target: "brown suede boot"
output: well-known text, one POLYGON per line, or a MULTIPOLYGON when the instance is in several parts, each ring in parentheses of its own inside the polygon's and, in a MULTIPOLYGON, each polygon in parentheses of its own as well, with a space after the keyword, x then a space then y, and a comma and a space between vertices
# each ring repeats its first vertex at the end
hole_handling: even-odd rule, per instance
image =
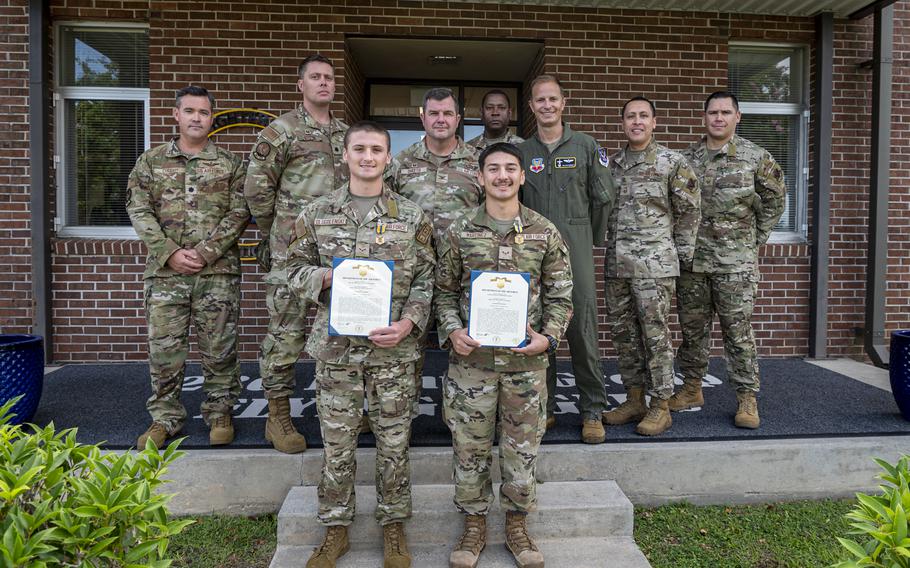
POLYGON ((754 392, 750 391, 737 391, 738 409, 734 421, 736 427, 754 429, 759 428, 760 422, 756 396, 754 392))
POLYGON ((347 553, 350 549, 346 526, 328 526, 323 542, 316 548, 306 564, 306 568, 335 568, 337 559, 347 553))
POLYGON ((587 418, 583 420, 582 433, 582 442, 589 444, 599 444, 604 442, 606 437, 604 428, 602 422, 596 418, 587 418))
POLYGON ((371 421, 370 423, 369 417, 365 412, 362 416, 361 420, 359 434, 367 434, 372 432, 371 421))
POLYGON ((450 556, 450 568, 476 568, 480 555, 486 544, 486 517, 482 515, 465 515, 463 534, 450 556))
POLYGON ((155 446, 159 449, 163 448, 166 440, 172 436, 169 434, 165 425, 159 422, 153 422, 147 430, 137 439, 137 450, 141 451, 145 449, 147 440, 151 439, 155 446))
POLYGON ((272 443, 275 449, 284 453, 293 454, 303 452, 307 447, 305 437, 297 431, 292 422, 290 415, 290 403, 288 397, 282 397, 268 400, 269 414, 266 424, 265 433, 266 440, 272 443))
POLYGON ((212 420, 210 427, 210 445, 214 446, 230 444, 234 440, 235 434, 231 415, 222 415, 212 420))
POLYGON ((411 564, 411 557, 408 550, 402 522, 394 522, 383 526, 384 546, 384 561, 383 568, 410 568, 411 564))
POLYGON ((672 411, 680 411, 695 407, 700 407, 704 405, 704 401, 702 389, 702 379, 686 379, 681 389, 674 394, 669 400, 669 409, 672 411))
POLYGON ((652 436, 660 434, 670 428, 672 421, 668 405, 668 400, 661 400, 656 397, 652 397, 649 410, 643 420, 636 426, 636 433, 646 436, 652 436))
POLYGON ((519 568, 544 568, 544 557, 528 534, 526 523, 526 514, 508 511, 506 515, 506 546, 512 554, 519 568))
POLYGON ((602 419, 603 423, 611 425, 620 425, 632 422, 637 422, 643 419, 646 414, 648 409, 645 403, 645 393, 643 388, 637 387, 630 387, 627 392, 627 399, 618 407, 608 412, 602 413, 602 419))

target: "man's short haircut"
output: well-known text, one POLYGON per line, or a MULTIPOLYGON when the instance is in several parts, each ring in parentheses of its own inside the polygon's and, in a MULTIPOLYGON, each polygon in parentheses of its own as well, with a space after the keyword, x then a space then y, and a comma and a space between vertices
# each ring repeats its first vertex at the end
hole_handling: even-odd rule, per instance
POLYGON ((183 96, 190 96, 207 97, 210 103, 211 110, 214 110, 215 106, 215 100, 212 94, 208 90, 203 87, 193 85, 189 85, 176 91, 175 100, 175 107, 180 108, 180 102, 183 96))
POLYGON ((517 158, 520 167, 523 168, 523 162, 521 154, 517 146, 511 143, 499 142, 486 147, 480 154, 478 160, 481 171, 484 167, 487 157, 494 153, 500 152, 511 155, 517 158))
POLYGON ((306 58, 302 60, 298 67, 298 77, 303 78, 307 67, 309 63, 315 62, 319 62, 324 63, 330 66, 334 71, 334 65, 330 59, 318 53, 316 53, 306 57, 306 58))
POLYGON ((488 98, 492 95, 501 95, 506 99, 508 108, 511 108, 511 102, 510 98, 506 92, 502 90, 498 89, 492 89, 484 94, 482 101, 481 108, 485 107, 488 98))
POLYGON ((560 80, 556 76, 545 74, 536 77, 530 82, 528 90, 529 97, 533 97, 533 91, 536 86, 543 83, 547 83, 551 82, 556 84, 558 87, 562 96, 565 96, 564 88, 560 80))
POLYGON ((627 106, 631 103, 636 101, 640 101, 647 102, 650 107, 652 112, 652 116, 656 116, 656 108, 653 102, 649 99, 643 96, 635 96, 631 98, 623 105, 621 113, 621 117, 624 117, 627 106))
POLYGON ((443 87, 434 87, 425 92, 423 103, 423 107, 425 110, 428 100, 443 101, 449 98, 453 99, 455 106, 456 113, 458 112, 459 106, 457 97, 451 89, 443 87))
POLYGON ((387 144, 386 149, 391 152, 390 134, 387 129, 377 122, 369 120, 361 120, 351 125, 345 134, 343 141, 344 148, 347 148, 351 135, 357 132, 371 132, 384 135, 387 144))
POLYGON ((707 112, 709 105, 712 100, 719 99, 730 99, 732 102, 734 107, 737 112, 739 111, 739 103, 737 98, 732 92, 726 91, 720 90, 722 91, 716 91, 710 94, 705 101, 704 106, 704 111, 707 112))

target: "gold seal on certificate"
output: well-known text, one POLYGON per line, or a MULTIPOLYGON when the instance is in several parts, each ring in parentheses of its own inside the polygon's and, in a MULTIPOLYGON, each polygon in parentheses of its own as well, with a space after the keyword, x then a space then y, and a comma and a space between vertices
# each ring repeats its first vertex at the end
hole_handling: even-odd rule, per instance
POLYGON ((394 262, 352 258, 337 258, 333 258, 333 269, 329 311, 329 335, 366 336, 371 330, 391 325, 391 311, 394 262))
POLYGON ((525 345, 527 334, 527 315, 530 290, 530 273, 496 272, 472 270, 471 275, 470 304, 468 335, 486 347, 521 347, 525 345))

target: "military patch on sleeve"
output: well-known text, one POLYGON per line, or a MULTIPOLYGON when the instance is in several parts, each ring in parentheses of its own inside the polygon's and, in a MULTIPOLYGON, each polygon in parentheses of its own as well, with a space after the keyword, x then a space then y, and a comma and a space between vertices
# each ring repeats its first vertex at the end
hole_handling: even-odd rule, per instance
POLYGON ((555 169, 571 169, 576 168, 576 157, 557 157, 555 160, 555 169))
POLYGON ((428 245, 433 231, 432 227, 428 222, 423 222, 418 229, 416 236, 418 242, 424 245, 428 245))
POLYGON ((598 148, 598 156, 600 164, 605 167, 609 167, 609 156, 605 148, 598 148))
POLYGON ((253 153, 253 157, 258 160, 263 161, 267 159, 272 151, 272 146, 268 143, 263 141, 258 143, 254 149, 253 153))
POLYGON ((308 232, 307 226, 304 219, 302 215, 296 219, 295 224, 295 232, 298 239, 303 238, 307 236, 308 232))

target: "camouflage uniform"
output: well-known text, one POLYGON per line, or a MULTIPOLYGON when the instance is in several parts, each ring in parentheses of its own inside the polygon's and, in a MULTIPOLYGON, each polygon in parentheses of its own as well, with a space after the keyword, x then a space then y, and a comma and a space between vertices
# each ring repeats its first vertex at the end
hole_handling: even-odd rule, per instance
POLYGON ((418 357, 418 341, 427 326, 432 297, 435 261, 431 243, 432 229, 429 220, 417 205, 384 188, 381 197, 363 221, 358 220, 346 183, 341 189, 306 206, 290 232, 292 241, 287 263, 289 289, 302 300, 318 303, 318 311, 306 348, 317 360, 317 407, 324 444, 323 470, 319 486, 319 521, 326 525, 349 525, 354 519, 354 486, 355 454, 364 398, 368 400, 369 414, 376 443, 377 520, 383 525, 409 518, 411 512, 409 456, 408 450, 411 426, 410 411, 414 397, 414 363, 418 357), (406 318, 414 323, 414 330, 394 348, 379 348, 365 337, 328 336, 328 310, 329 290, 322 291, 322 279, 331 266, 333 257, 390 260, 395 262, 391 318, 394 322, 406 318), (380 220, 387 224, 382 243, 377 243, 377 225, 380 220))
POLYGON ((684 266, 678 282, 678 309, 683 339, 677 355, 684 380, 700 381, 707 371, 710 348, 710 332, 715 311, 720 319, 730 382, 740 391, 759 391, 759 376, 756 351, 751 319, 758 282, 758 247, 765 243, 783 213, 786 193, 783 172, 770 153, 746 139, 735 135, 712 159, 704 138, 684 152, 701 182, 702 216, 691 266, 684 266))
POLYGON ((450 224, 457 218, 483 201, 483 190, 477 181, 478 163, 476 150, 459 139, 454 151, 447 158, 433 155, 422 140, 401 151, 394 159, 390 171, 390 186, 392 190, 421 206, 432 221, 436 240, 440 239, 450 224))
MULTIPOLYGON (((456 491, 455 504, 465 514, 486 514, 493 500, 490 472, 495 425, 498 410, 500 430, 501 505, 505 510, 526 512, 534 509, 536 501, 535 467, 538 448, 545 429, 545 410, 547 354, 531 356, 514 353, 508 348, 479 347, 465 358, 450 350, 450 364, 443 388, 445 416, 453 437, 456 491)), ((522 236, 517 243, 515 229, 503 236, 481 205, 456 221, 438 244, 439 259, 435 302, 441 343, 445 344, 452 332, 465 327, 468 317, 471 270, 526 272, 530 274, 531 284, 527 322, 541 333, 559 339, 565 331, 572 314, 572 274, 566 245, 555 226, 541 215, 524 206, 520 207, 522 236)))
POLYGON ((608 318, 624 386, 648 389, 651 396, 667 400, 673 393, 673 355, 668 322, 672 297, 680 266, 691 262, 699 219, 700 197, 695 174, 682 155, 657 144, 653 139, 641 153, 633 152, 627 145, 611 157, 610 165, 613 176, 619 185, 618 199, 610 217, 605 259, 606 294, 608 318))
POLYGON ((334 117, 328 126, 320 126, 301 105, 297 110, 282 115, 262 131, 251 154, 244 192, 252 214, 261 232, 263 241, 260 262, 267 271, 265 278, 267 285, 266 300, 270 319, 267 331, 260 348, 260 374, 267 399, 287 397, 293 394, 295 364, 305 344, 306 307, 300 304, 287 288, 286 256, 294 222, 305 205, 316 198, 329 193, 346 182, 348 177, 347 166, 342 159, 343 139, 348 126, 334 117))
POLYGON ((505 135, 501 137, 493 139, 485 138, 484 133, 466 142, 467 145, 475 148, 478 154, 483 151, 487 147, 496 143, 509 143, 517 146, 517 145, 525 141, 524 139, 507 131, 505 135))
POLYGON ((206 396, 201 411, 206 424, 223 415, 230 415, 241 388, 237 358, 237 323, 239 308, 240 262, 238 240, 250 218, 242 193, 244 169, 241 159, 211 142, 198 154, 191 156, 180 151, 176 138, 170 142, 149 150, 140 156, 129 177, 127 209, 134 229, 149 251, 144 277, 144 295, 148 324, 150 373, 153 393, 146 404, 154 421, 162 423, 172 435, 181 429, 187 413, 179 399, 189 347, 188 337, 191 319, 195 326, 202 363, 206 396), (196 275, 182 275, 167 266, 167 261, 177 249, 195 249, 207 263, 196 275))
MULTIPOLYGON (((607 164, 607 155, 590 136, 574 131, 564 122, 564 133, 555 150, 551 153, 536 135, 520 145, 526 177, 521 193, 522 203, 540 213, 555 224, 569 247, 574 278, 573 298, 574 314, 566 333, 578 390, 580 395, 579 406, 583 418, 600 420, 601 414, 606 408, 606 401, 598 340, 596 292, 593 252, 594 246, 602 246, 606 232, 606 222, 615 197, 615 186, 607 164)), ((555 413, 556 357, 552 355, 547 373, 548 402, 547 411, 551 414, 555 413)))
MULTIPOLYGON (((424 140, 419 141, 399 153, 392 162, 389 172, 389 184, 397 193, 421 206, 432 221, 434 229, 434 240, 438 241, 452 222, 466 212, 482 203, 484 196, 483 190, 477 181, 478 163, 478 153, 459 138, 455 149, 448 157, 439 157, 430 152, 424 140)), ((419 400, 422 387, 422 371, 427 340, 426 333, 419 343, 420 355, 415 368, 416 395, 411 417, 416 418, 419 414, 419 400)), ((433 328, 432 314, 428 328, 433 328)))

